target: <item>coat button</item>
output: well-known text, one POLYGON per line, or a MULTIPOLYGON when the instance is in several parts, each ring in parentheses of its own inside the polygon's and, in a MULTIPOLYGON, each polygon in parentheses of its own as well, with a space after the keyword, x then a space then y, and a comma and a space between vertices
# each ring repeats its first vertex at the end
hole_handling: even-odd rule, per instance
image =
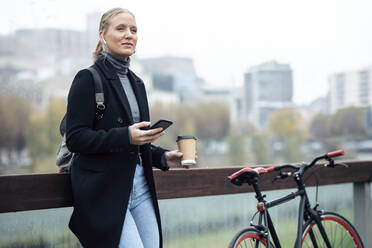
POLYGON ((122 124, 124 122, 122 118, 121 117, 117 117, 119 118, 117 119, 118 123, 122 124))

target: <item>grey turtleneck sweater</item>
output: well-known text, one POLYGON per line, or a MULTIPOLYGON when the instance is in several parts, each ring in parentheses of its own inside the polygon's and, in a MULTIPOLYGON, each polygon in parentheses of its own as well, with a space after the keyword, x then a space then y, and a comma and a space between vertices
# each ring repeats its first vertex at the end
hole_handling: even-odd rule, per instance
MULTIPOLYGON (((121 82, 121 84, 128 99, 134 123, 136 123, 140 122, 140 113, 138 103, 131 84, 127 75, 130 62, 130 58, 126 61, 111 54, 104 51, 100 54, 103 56, 110 62, 115 69, 116 72, 121 82)), ((142 165, 141 153, 139 153, 139 158, 138 165, 142 165)), ((129 129, 128 130, 130 141, 131 144, 131 135, 129 129)))
POLYGON ((128 99, 134 122, 135 123, 141 122, 140 121, 140 113, 137 100, 135 95, 131 84, 128 78, 127 74, 130 63, 130 58, 126 61, 111 54, 106 52, 102 52, 102 55, 105 56, 108 61, 113 65, 120 80, 125 93, 128 99))

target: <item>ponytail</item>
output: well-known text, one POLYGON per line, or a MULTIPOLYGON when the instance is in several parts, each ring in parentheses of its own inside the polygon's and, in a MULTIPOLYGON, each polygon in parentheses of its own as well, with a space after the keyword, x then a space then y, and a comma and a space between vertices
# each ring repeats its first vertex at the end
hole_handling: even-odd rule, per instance
POLYGON ((96 47, 95 51, 93 53, 93 62, 97 62, 96 61, 100 55, 100 54, 103 50, 103 47, 101 41, 99 40, 96 47))

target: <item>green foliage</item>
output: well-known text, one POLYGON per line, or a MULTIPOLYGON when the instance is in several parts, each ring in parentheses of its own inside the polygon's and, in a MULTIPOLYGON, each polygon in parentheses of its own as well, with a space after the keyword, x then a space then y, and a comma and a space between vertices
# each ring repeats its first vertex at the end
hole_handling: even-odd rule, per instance
POLYGON ((255 127, 250 121, 245 120, 241 120, 233 123, 231 126, 230 132, 234 134, 247 136, 251 136, 252 135, 257 131, 255 127))
POLYGON ((231 135, 228 137, 229 151, 229 156, 230 164, 235 165, 241 165, 245 162, 245 152, 244 148, 245 144, 245 137, 240 135, 231 135))
POLYGON ((167 130, 167 135, 173 137, 170 139, 175 141, 178 135, 195 135, 200 140, 207 142, 214 140, 221 140, 228 134, 230 123, 229 116, 230 116, 228 107, 220 104, 210 104, 184 105, 176 104, 171 106, 167 106, 158 103, 150 107, 151 117, 151 121, 154 122, 161 118, 173 120, 174 124, 167 130))
MULTIPOLYGON (((338 111, 332 115, 328 115, 320 114, 314 116, 310 124, 309 130, 312 137, 320 142, 323 146, 323 150, 328 151, 336 150, 341 148, 346 139, 359 139, 365 137, 367 132, 364 121, 366 114, 366 108, 356 107, 349 107, 338 110, 338 111)), ((353 154, 352 149, 347 152, 348 159, 353 158, 353 154)))
POLYGON ((284 139, 287 137, 297 136, 302 135, 300 128, 301 116, 299 112, 296 109, 292 108, 282 108, 284 109, 280 109, 275 112, 270 116, 269 127, 270 132, 275 135, 279 137, 284 139))
POLYGON ((301 153, 300 148, 302 140, 300 136, 289 136, 288 138, 287 136, 284 142, 284 148, 282 152, 282 155, 286 162, 297 162, 301 161, 303 157, 301 153))
POLYGON ((1 94, 0 97, 0 118, 1 122, 0 129, 0 149, 5 148, 9 150, 16 149, 17 141, 18 138, 23 135, 24 131, 27 127, 29 122, 30 110, 28 103, 23 99, 18 97, 12 96, 8 96, 1 94))
MULTIPOLYGON (((20 157, 20 152, 24 149, 26 144, 25 135, 25 130, 29 124, 30 108, 27 102, 22 98, 10 95, 5 95, 0 92, 0 118, 1 122, 0 127, 0 151, 4 151, 7 156, 10 165, 16 165, 19 161, 12 155, 16 150, 18 158, 20 157)), ((1 166, 0 173, 3 173, 4 167, 1 166)), ((2 165, 2 161, 0 158, 0 165, 2 165)), ((12 166, 8 168, 15 168, 12 166)))
POLYGON ((209 104, 203 103, 205 104, 200 104, 194 107, 192 115, 195 122, 197 136, 201 139, 208 141, 211 140, 222 140, 227 134, 229 130, 230 122, 229 115, 230 117, 229 108, 224 105, 218 104, 209 104))
POLYGON ((272 114, 270 120, 269 125, 269 129, 271 133, 279 137, 282 141, 284 145, 284 148, 281 155, 282 155, 286 162, 295 162, 301 159, 302 156, 300 150, 300 146, 304 135, 301 129, 301 116, 299 112, 292 108, 284 108, 278 110, 272 114))
POLYGON ((309 129, 310 133, 313 138, 318 139, 322 141, 331 137, 363 137, 366 135, 366 130, 364 121, 366 113, 366 108, 358 107, 347 107, 339 110, 332 115, 319 114, 313 117, 309 129))
POLYGON ((33 161, 37 162, 48 157, 55 157, 56 151, 61 141, 61 137, 59 131, 59 125, 62 118, 65 112, 65 107, 66 105, 64 101, 52 99, 49 104, 45 110, 39 113, 33 112, 30 125, 27 131, 27 147, 30 155, 33 161))
POLYGON ((350 136, 363 137, 366 135, 366 131, 364 121, 366 112, 366 108, 354 107, 347 107, 349 108, 344 108, 337 111, 332 117, 331 133, 335 136, 350 136))
POLYGON ((256 165, 257 164, 266 164, 270 162, 269 159, 269 149, 268 138, 266 134, 262 133, 259 133, 252 136, 252 152, 254 156, 256 165))
POLYGON ((331 130, 332 122, 331 124, 332 119, 331 116, 323 114, 316 114, 311 121, 309 128, 309 129, 311 136, 317 139, 323 140, 324 139, 331 136, 331 130))

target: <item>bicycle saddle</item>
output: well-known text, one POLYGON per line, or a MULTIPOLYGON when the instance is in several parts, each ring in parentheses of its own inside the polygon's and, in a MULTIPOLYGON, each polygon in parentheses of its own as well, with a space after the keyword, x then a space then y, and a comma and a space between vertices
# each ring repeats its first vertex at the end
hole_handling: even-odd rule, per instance
POLYGON ((275 169, 274 167, 264 168, 263 167, 251 168, 247 167, 240 170, 229 176, 230 182, 236 185, 240 186, 244 183, 248 183, 253 179, 261 174, 273 171, 275 169))

